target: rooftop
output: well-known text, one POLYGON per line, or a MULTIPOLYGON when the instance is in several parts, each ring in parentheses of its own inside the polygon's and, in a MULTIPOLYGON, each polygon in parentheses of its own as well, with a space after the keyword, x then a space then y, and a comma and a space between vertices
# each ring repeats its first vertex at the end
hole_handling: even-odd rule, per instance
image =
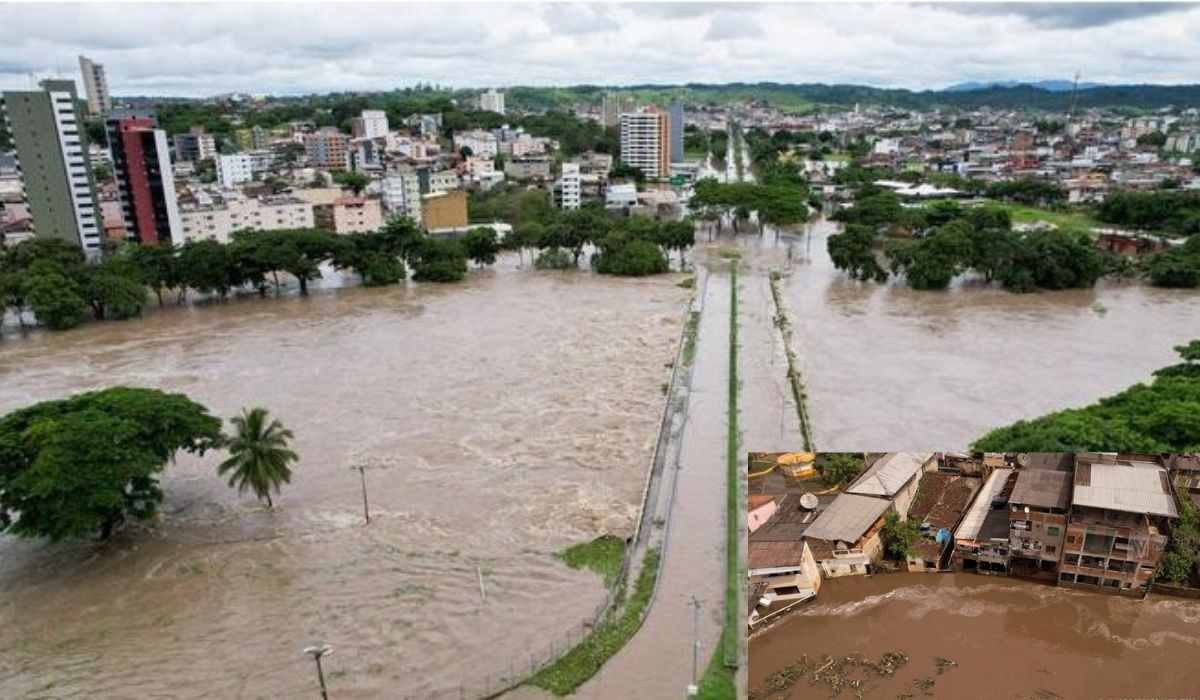
POLYGON ((844 541, 851 544, 858 541, 884 513, 891 505, 889 501, 883 499, 847 493, 839 494, 805 531, 803 536, 831 541, 844 541))
POLYGON ((922 479, 918 493, 910 508, 909 517, 920 522, 928 522, 935 531, 942 528, 953 529, 970 503, 972 497, 981 484, 978 478, 949 473, 933 472, 925 475, 922 479))
POLYGON ((1040 508, 1051 508, 1066 510, 1070 503, 1071 489, 1071 473, 1064 471, 1052 471, 1044 469, 1027 468, 1020 471, 1010 499, 1011 504, 1024 505, 1040 508))
POLYGON ((1113 464, 1082 462, 1077 465, 1075 473, 1073 505, 1135 513, 1141 513, 1171 517, 1178 516, 1166 470, 1159 465, 1148 462, 1130 461, 1113 464))
POLYGON ((835 500, 833 496, 817 496, 817 506, 811 510, 800 504, 803 494, 793 493, 772 495, 776 504, 776 512, 748 538, 752 541, 799 541, 805 534, 808 529, 835 500))
MULTIPOLYGON (((995 522, 984 524, 992 512, 999 513, 1003 520, 1003 537, 1007 537, 1008 523, 1007 509, 992 509, 992 501, 1000 496, 1013 470, 1008 468, 999 468, 994 470, 987 481, 979 492, 963 520, 956 534, 956 539, 974 541, 991 539, 995 526, 995 522)), ((1000 520, 994 516, 991 520, 1000 520)))
POLYGON ((846 489, 846 493, 864 495, 890 497, 899 492, 923 467, 933 457, 934 453, 901 452, 903 453, 888 453, 878 459, 846 489))
POLYGON ((759 541, 753 539, 748 543, 747 558, 747 568, 750 570, 798 565, 802 564, 805 545, 804 540, 784 541, 759 541))

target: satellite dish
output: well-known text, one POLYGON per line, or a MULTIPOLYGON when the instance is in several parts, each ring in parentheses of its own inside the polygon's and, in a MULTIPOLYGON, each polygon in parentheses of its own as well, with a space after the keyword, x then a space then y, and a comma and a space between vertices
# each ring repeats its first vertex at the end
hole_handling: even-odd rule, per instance
POLYGON ((1023 466, 1021 467, 1027 466, 1028 458, 1027 453, 1017 453, 1017 461, 1018 465, 1023 466))
POLYGON ((818 499, 816 495, 811 493, 806 493, 801 496, 800 501, 801 506, 806 509, 811 510, 815 509, 818 505, 818 499))
POLYGON ((1029 506, 1025 506, 1024 509, 1025 514, 1027 515, 1030 513, 1030 509, 1029 506))

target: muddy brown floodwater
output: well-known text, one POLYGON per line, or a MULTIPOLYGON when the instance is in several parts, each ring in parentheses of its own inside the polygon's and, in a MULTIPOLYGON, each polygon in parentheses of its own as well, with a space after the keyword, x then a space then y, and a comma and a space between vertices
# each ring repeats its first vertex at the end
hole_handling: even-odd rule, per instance
POLYGON ((553 554, 604 532, 631 534, 662 410, 661 384, 667 381, 689 292, 676 286, 680 275, 635 280, 505 269, 474 273, 464 284, 327 291, 304 299, 251 299, 151 314, 138 321, 98 323, 65 333, 9 334, 0 341, 0 412, 82 390, 127 383, 185 392, 226 419, 244 406, 265 405, 295 432, 301 463, 271 512, 228 488, 213 472, 222 454, 182 458, 166 471, 164 517, 155 527, 124 532, 106 546, 0 540, 0 697, 295 697, 315 692, 315 672, 300 650, 318 641, 335 647, 325 669, 337 697, 477 697, 517 662, 579 625, 605 597, 596 575, 566 568, 553 554), (363 527, 358 476, 346 467, 356 452, 382 459, 387 468, 367 473, 373 522, 363 527), (481 604, 479 574, 485 581, 486 601, 481 604))
POLYGON ((833 267, 826 249, 826 238, 837 231, 837 225, 820 219, 803 232, 783 236, 776 246, 792 246, 792 266, 783 284, 795 325, 794 338, 805 381, 816 446, 825 450, 961 449, 991 429, 1067 407, 1086 405, 1138 382, 1149 381, 1154 370, 1179 360, 1172 347, 1200 337, 1200 292, 1102 281, 1094 289, 1020 294, 965 281, 946 291, 916 291, 894 281, 883 285, 854 282, 833 267))
MULTIPOLYGON (((757 700, 773 700, 830 697, 828 687, 800 680, 787 691, 768 692, 767 678, 806 655, 812 660, 861 652, 876 662, 886 652, 903 651, 909 661, 890 678, 866 674, 864 698, 895 698, 908 691, 916 698, 927 697, 916 681, 931 677, 934 698, 1025 698, 1041 700, 1119 698, 1196 698, 1200 681, 1200 602, 1152 595, 1145 601, 1109 596, 978 574, 896 574, 834 579, 823 583, 817 598, 750 641, 750 682, 757 700), (958 664, 938 673, 934 661, 938 656, 958 664)), ((854 689, 846 688, 840 697, 854 697, 854 689)))

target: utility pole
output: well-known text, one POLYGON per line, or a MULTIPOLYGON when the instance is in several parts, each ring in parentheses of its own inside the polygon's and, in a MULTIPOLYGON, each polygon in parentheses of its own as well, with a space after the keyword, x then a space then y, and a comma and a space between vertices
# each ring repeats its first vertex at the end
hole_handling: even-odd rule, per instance
POLYGON ((310 655, 314 658, 317 670, 322 700, 328 700, 328 695, 322 668, 321 660, 322 656, 332 653, 333 649, 328 645, 323 645, 319 646, 312 646, 305 648, 304 653, 310 655))

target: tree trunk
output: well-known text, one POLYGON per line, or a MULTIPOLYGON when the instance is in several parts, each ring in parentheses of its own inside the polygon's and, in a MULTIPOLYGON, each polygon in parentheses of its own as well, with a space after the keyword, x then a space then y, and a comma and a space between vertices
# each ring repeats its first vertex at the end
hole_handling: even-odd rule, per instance
POLYGON ((277 294, 279 293, 280 285, 278 275, 278 271, 274 270, 272 273, 277 294))
POLYGON ((161 287, 155 287, 155 291, 160 309, 164 307, 163 291, 161 287))
POLYGON ((273 502, 271 498, 270 494, 269 492, 265 494, 269 509, 273 509, 273 502))
POLYGON ((300 286, 300 293, 303 297, 308 294, 307 279, 303 274, 298 277, 300 286))

